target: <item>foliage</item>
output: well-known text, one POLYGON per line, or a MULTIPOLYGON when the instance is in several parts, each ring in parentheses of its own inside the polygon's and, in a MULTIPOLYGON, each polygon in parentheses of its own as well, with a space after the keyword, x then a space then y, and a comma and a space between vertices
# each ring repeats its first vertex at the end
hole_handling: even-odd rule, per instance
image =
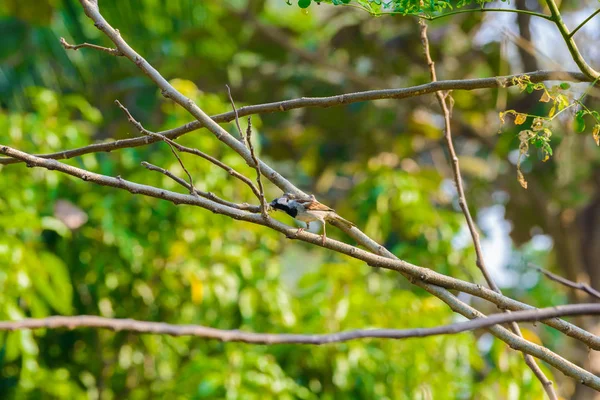
MULTIPOLYGON (((397 276, 287 240, 261 227, 243 224, 190 207, 179 206, 100 187, 22 165, 0 166, 0 319, 61 314, 89 314, 267 332, 321 333, 362 327, 422 328, 455 321, 453 312, 397 276), (87 223, 70 229, 53 209, 59 200, 68 200, 87 215, 87 223)), ((396 342, 374 340, 319 347, 289 346, 268 347, 90 330, 48 331, 0 333, 0 388, 2 397, 139 398, 174 396, 181 398, 457 398, 540 397, 543 390, 517 354, 490 337, 479 333, 396 342)), ((360 14, 339 15, 302 12, 278 0, 250 2, 140 1, 121 2, 102 0, 103 14, 152 64, 211 115, 230 110, 223 84, 230 83, 237 107, 303 96, 324 96, 374 88, 373 77, 407 86, 428 82, 412 20, 393 19, 365 21, 360 14), (306 53, 324 55, 324 60, 307 60, 306 53)), ((458 244, 465 231, 452 186, 440 164, 440 122, 429 97, 304 110, 253 117, 261 157, 382 242, 402 258, 457 277, 479 277, 470 247, 458 244)), ((8 132, 7 143, 28 152, 49 152, 137 134, 112 102, 118 97, 150 130, 170 129, 190 121, 187 115, 161 96, 140 72, 120 59, 84 49, 66 54, 57 41, 107 43, 83 16, 76 1, 47 2, 43 18, 37 18, 38 1, 3 2, 0 26, 8 34, 0 53, 0 132, 8 132)), ((466 134, 457 139, 471 204, 477 209, 495 204, 498 192, 518 198, 505 175, 514 135, 499 135, 491 149, 466 134)), ((500 52, 496 42, 475 49, 464 45, 476 34, 480 20, 474 12, 431 43, 447 65, 469 65, 469 69, 445 69, 445 79, 495 75, 500 52)), ((113 176, 178 190, 172 181, 139 167, 143 159, 185 176, 165 143, 147 147, 81 157, 66 162, 113 176)), ((552 143, 556 155, 543 164, 562 167, 533 173, 532 183, 550 181, 559 193, 546 195, 565 210, 586 200, 583 183, 592 173, 593 160, 579 156, 572 162, 575 179, 556 178, 563 171, 560 145, 552 143)), ((497 115, 495 95, 485 92, 455 92, 455 122, 486 134, 497 115)), ((237 201, 253 201, 248 189, 208 163, 182 156, 198 187, 237 201)), ((179 140, 216 156, 250 176, 255 172, 207 133, 199 130, 179 140)), ((549 219, 532 220, 541 207, 530 206, 513 221, 512 236, 528 240, 532 226, 541 225, 549 219)), ((426 2, 411 13, 437 16, 468 4, 462 2, 426 2)), ((528 292, 530 303, 553 305, 561 301, 540 283, 528 292)), ((390 2, 349 2, 378 13, 390 2)), ((545 89, 558 115, 563 91, 545 89)), ((530 336, 546 343, 551 334, 532 327, 530 336)), ((417 2, 391 2, 402 13, 417 2)), ((529 129, 538 139, 526 142, 534 147, 547 131, 529 129)), ((267 187, 269 199, 280 194, 274 187, 267 187)), ((537 109, 519 113, 538 117, 537 109)), ((555 141, 562 129, 553 127, 555 141)), ((276 216, 292 226, 292 219, 276 216)), ((558 338, 552 345, 567 346, 558 338)))
MULTIPOLYGON (((473 4, 483 8, 485 4, 493 2, 493 0, 460 0, 456 1, 436 0, 393 0, 389 1, 381 0, 314 0, 315 4, 328 3, 337 6, 353 6, 361 8, 373 15, 392 14, 423 16, 431 18, 435 15, 432 14, 461 8, 473 4)), ((312 4, 313 0, 298 0, 297 6, 303 9, 307 8, 312 4)), ((286 0, 289 5, 292 5, 291 0, 286 0)), ((501 0, 505 2, 508 0, 501 0)))
POLYGON ((544 83, 532 83, 528 75, 524 75, 512 79, 521 91, 531 94, 535 91, 542 91, 540 102, 553 104, 546 116, 533 115, 518 112, 512 109, 500 112, 499 117, 502 123, 505 124, 505 117, 508 113, 513 115, 515 125, 523 125, 528 118, 532 118, 531 129, 522 130, 518 134, 519 144, 519 155, 517 163, 517 172, 518 180, 523 188, 527 188, 527 183, 520 168, 523 157, 528 156, 529 144, 541 149, 543 156, 542 161, 546 162, 553 154, 551 143, 552 130, 547 126, 563 112, 573 107, 582 108, 574 114, 575 131, 582 133, 585 129, 584 116, 591 116, 595 123, 592 133, 593 138, 597 145, 600 146, 600 113, 590 110, 583 102, 590 89, 594 87, 598 80, 593 81, 582 95, 576 99, 566 91, 570 89, 570 85, 566 82, 547 88, 544 83))

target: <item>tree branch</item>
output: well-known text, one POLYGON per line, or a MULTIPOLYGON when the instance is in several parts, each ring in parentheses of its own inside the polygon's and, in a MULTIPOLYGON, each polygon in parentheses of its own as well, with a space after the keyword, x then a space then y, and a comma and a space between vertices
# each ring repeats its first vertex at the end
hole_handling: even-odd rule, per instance
POLYGON ((588 65, 581 54, 569 30, 563 21, 557 5, 554 0, 546 0, 546 3, 550 10, 552 16, 552 20, 555 24, 564 40, 573 59, 579 68, 590 80, 594 80, 600 76, 600 73, 588 65))
MULTIPOLYGON (((172 99, 193 115, 199 122, 205 126, 218 138, 239 154, 251 166, 252 157, 248 149, 211 119, 192 101, 178 92, 150 65, 123 40, 118 32, 107 23, 99 12, 97 0, 80 0, 85 12, 94 22, 95 26, 107 35, 120 51, 156 83, 165 97, 172 99)), ((392 269, 413 269, 413 267, 426 271, 425 269, 411 265, 400 260, 394 260, 392 254, 367 237, 362 243, 369 249, 374 249, 379 254, 384 254, 386 258, 378 256, 330 239, 321 245, 358 258, 381 258, 381 264, 391 263, 392 269)), ((492 332, 507 339, 512 339, 511 346, 519 350, 527 349, 558 368, 566 374, 579 378, 572 364, 542 347, 529 343, 518 337, 510 338, 510 332, 503 333, 500 327, 492 327, 492 332)), ((193 198, 195 205, 204 206, 217 212, 271 227, 284 233, 289 236, 290 228, 275 221, 264 221, 260 215, 248 213, 211 202, 200 197, 179 195, 181 199, 193 204, 189 198, 193 198)), ((425 282, 428 273, 423 273, 418 279, 417 283, 442 299, 459 312, 473 317, 477 312, 444 289, 425 282)), ((284 191, 302 195, 301 191, 266 164, 260 161, 260 168, 265 172, 265 176, 284 191)), ((122 179, 106 177, 94 174, 100 184, 130 189, 130 187, 122 187, 122 179)), ((27 158, 42 166, 42 160, 14 150, 5 146, 0 148, 5 154, 27 158)), ((319 244, 319 236, 303 232, 299 235, 292 235, 314 244, 319 244)), ((49 166, 55 168, 62 165, 65 172, 75 175, 75 167, 65 166, 53 160, 49 166)), ((581 380, 591 385, 598 383, 592 375, 591 381, 588 372, 582 371, 586 376, 581 380)), ((347 232, 352 235, 360 232, 359 237, 366 236, 357 229, 353 228, 347 232)), ((148 190, 142 185, 130 183, 138 189, 148 190)), ((161 189, 151 188, 147 195, 157 195, 151 191, 161 189)), ((86 178, 89 172, 84 171, 86 178)))
POLYGON ((561 276, 555 274, 545 269, 535 265, 529 262, 529 266, 534 269, 541 273, 551 280, 573 289, 580 290, 585 292, 589 295, 598 299, 600 299, 600 292, 589 285, 582 283, 578 282, 574 282, 561 276))
POLYGON ((187 189, 191 193, 195 193, 217 203, 230 207, 255 213, 260 212, 260 207, 245 203, 241 204, 230 202, 220 198, 211 192, 204 192, 192 187, 191 185, 184 180, 176 176, 169 171, 163 168, 154 165, 143 160, 140 164, 149 170, 161 173, 187 189))
MULTIPOLYGON (((175 148, 179 151, 195 155, 204 159, 227 171, 230 175, 235 177, 250 187, 254 194, 260 199, 260 193, 252 181, 231 167, 219 160, 197 149, 184 146, 170 139, 166 136, 160 133, 152 132, 144 128, 142 124, 133 118, 129 110, 122 105, 117 99, 115 102, 127 116, 129 122, 133 124, 136 128, 141 133, 165 142, 170 146, 175 148)), ((187 175, 191 178, 189 171, 187 175)), ((180 164, 183 166, 180 160, 180 164)))
POLYGON ((261 213, 264 219, 268 219, 269 217, 268 211, 269 207, 267 202, 265 198, 264 189, 261 178, 261 174, 262 175, 259 161, 255 153, 255 150, 252 141, 252 128, 251 117, 248 117, 248 121, 246 135, 246 142, 249 149, 252 157, 254 161, 254 168, 256 169, 257 177, 256 179, 258 184, 259 192, 260 196, 259 198, 261 206, 261 213))
MULTIPOLYGON (((237 110, 239 117, 285 111, 303 108, 326 108, 360 102, 388 99, 401 99, 415 97, 439 91, 460 90, 473 90, 489 88, 507 88, 515 85, 513 78, 528 75, 533 83, 551 80, 560 80, 574 82, 591 81, 587 76, 580 72, 540 71, 489 78, 439 81, 407 88, 374 90, 343 94, 326 97, 306 97, 270 103, 242 107, 237 110)), ((54 159, 68 159, 89 153, 108 152, 124 148, 137 147, 157 142, 162 139, 141 136, 136 138, 119 140, 106 143, 98 143, 83 147, 53 153, 36 155, 39 157, 54 159)), ((175 139, 185 134, 205 127, 200 121, 192 121, 180 127, 157 133, 170 139, 175 139)), ((235 118, 235 111, 215 115, 210 117, 214 122, 219 123, 232 122, 235 118)), ((18 163, 19 160, 8 158, 0 158, 0 165, 18 163)))
POLYGON ((262 172, 261 174, 260 163, 255 153, 252 141, 252 130, 251 117, 248 117, 248 123, 245 137, 239 123, 239 118, 236 106, 231 93, 230 87, 226 85, 230 102, 235 116, 235 122, 241 140, 249 150, 253 161, 253 166, 257 173, 257 181, 259 192, 257 195, 261 205, 261 213, 264 219, 268 219, 269 218, 267 202, 264 193, 264 189, 261 178, 262 172))
MULTIPOLYGON (((447 100, 450 99, 450 104, 452 104, 452 99, 449 92, 437 91, 435 94, 443 114, 444 120, 444 136, 449 153, 453 172, 453 176, 458 195, 458 199, 460 207, 465 217, 475 250, 476 256, 476 264, 484 277, 489 287, 500 295, 502 293, 490 274, 486 266, 481 247, 480 238, 476 225, 470 213, 464 190, 463 181, 460 169, 459 159, 454 148, 451 127, 451 111, 452 105, 448 106, 447 100)), ((552 382, 544 374, 531 355, 524 353, 525 362, 541 383, 548 396, 552 400, 557 400, 558 396, 552 386, 552 382)), ((437 81, 435 65, 431 57, 427 32, 427 24, 422 20, 419 21, 422 42, 425 56, 430 72, 432 82, 437 81)), ((519 337, 523 337, 517 322, 511 322, 511 328, 512 332, 519 337)))
POLYGON ((31 318, 18 321, 0 321, 0 331, 12 331, 28 329, 52 329, 63 328, 72 329, 89 327, 107 329, 115 331, 128 331, 140 333, 163 334, 173 336, 191 336, 228 342, 240 342, 258 344, 312 344, 317 345, 343 342, 353 340, 369 338, 392 339, 422 338, 432 336, 456 334, 490 327, 495 325, 513 322, 535 322, 546 318, 583 315, 600 315, 600 303, 567 305, 534 310, 522 311, 509 314, 503 313, 490 315, 486 317, 430 328, 396 329, 360 329, 327 334, 280 334, 258 333, 219 329, 198 325, 179 325, 164 323, 83 315, 79 316, 55 316, 44 318, 31 318))
POLYGON ((93 44, 85 43, 77 45, 71 45, 67 43, 65 39, 61 36, 60 42, 64 49, 71 50, 77 50, 81 48, 89 48, 104 52, 116 56, 124 56, 118 49, 113 48, 109 48, 93 44))
POLYGON ((595 11, 583 21, 569 34, 569 38, 573 37, 579 29, 580 29, 586 24, 599 13, 600 13, 600 9, 598 9, 595 11))
MULTIPOLYGON (((100 13, 97 0, 80 0, 85 14, 94 22, 94 26, 104 33, 115 45, 118 50, 122 52, 125 57, 131 61, 147 75, 159 88, 163 97, 170 99, 186 110, 221 141, 235 151, 245 160, 248 165, 252 166, 253 162, 250 152, 243 144, 214 121, 190 99, 178 91, 151 65, 122 38, 120 32, 112 27, 100 13)), ((261 169, 266 177, 285 192, 304 194, 298 188, 261 160, 261 169)))

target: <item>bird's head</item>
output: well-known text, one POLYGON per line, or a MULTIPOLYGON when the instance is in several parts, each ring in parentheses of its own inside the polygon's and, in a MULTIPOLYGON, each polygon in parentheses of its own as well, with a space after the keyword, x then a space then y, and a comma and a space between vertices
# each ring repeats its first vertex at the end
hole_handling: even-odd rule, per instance
POLYGON ((269 204, 272 209, 284 211, 285 212, 293 217, 297 214, 297 210, 294 209, 291 204, 289 204, 290 200, 287 196, 283 196, 275 199, 270 203, 269 204))

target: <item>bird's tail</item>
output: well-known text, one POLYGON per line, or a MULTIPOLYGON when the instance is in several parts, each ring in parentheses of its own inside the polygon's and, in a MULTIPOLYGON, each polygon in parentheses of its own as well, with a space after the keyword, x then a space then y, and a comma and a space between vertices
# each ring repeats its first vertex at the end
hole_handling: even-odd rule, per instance
POLYGON ((348 229, 356 226, 355 224, 347 220, 336 214, 331 219, 332 221, 336 221, 340 223, 346 227, 348 229))

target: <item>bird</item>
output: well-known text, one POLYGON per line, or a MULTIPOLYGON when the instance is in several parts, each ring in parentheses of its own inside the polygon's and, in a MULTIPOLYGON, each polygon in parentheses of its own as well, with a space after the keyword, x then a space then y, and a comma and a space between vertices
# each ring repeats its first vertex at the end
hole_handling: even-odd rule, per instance
MULTIPOLYGON (((336 221, 340 222, 349 228, 356 225, 338 215, 335 210, 317 201, 314 195, 307 197, 301 197, 287 192, 283 196, 275 199, 269 204, 272 209, 283 211, 295 219, 306 223, 306 229, 310 229, 310 223, 317 221, 321 222, 323 226, 322 243, 324 245, 326 237, 326 221, 336 221)), ((297 229, 297 234, 305 229, 302 227, 297 229)))

